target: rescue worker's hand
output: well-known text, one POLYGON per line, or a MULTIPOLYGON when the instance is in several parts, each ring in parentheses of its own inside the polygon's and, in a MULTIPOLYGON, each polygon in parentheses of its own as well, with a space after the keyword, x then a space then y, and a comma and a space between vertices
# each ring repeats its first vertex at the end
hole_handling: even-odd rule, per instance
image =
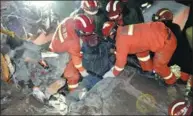
POLYGON ((84 77, 88 76, 89 75, 85 69, 84 71, 80 72, 81 76, 84 77))
POLYGON ((104 74, 103 78, 111 77, 115 77, 115 75, 113 73, 113 68, 110 69, 112 70, 110 70, 104 74))

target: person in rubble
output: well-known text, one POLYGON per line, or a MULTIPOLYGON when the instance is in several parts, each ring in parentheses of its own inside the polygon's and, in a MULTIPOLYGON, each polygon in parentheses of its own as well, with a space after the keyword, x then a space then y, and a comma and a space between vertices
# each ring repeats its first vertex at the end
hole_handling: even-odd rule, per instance
POLYGON ((91 42, 91 43, 95 42, 95 40, 91 40, 87 38, 93 34, 95 27, 95 26, 92 20, 87 16, 83 14, 79 14, 74 17, 68 17, 63 20, 59 25, 53 36, 53 38, 49 47, 51 52, 61 53, 66 52, 67 52, 70 54, 71 58, 64 71, 64 76, 67 80, 68 88, 70 92, 71 92, 77 88, 78 88, 79 84, 80 74, 79 76, 79 72, 83 78, 83 79, 89 76, 89 75, 86 69, 83 67, 82 62, 82 55, 84 55, 84 53, 80 51, 83 44, 83 43, 87 42, 87 43, 91 42))
MULTIPOLYGON (((172 31, 163 24, 165 23, 159 22, 152 22, 139 24, 135 24, 123 26, 118 26, 116 29, 116 24, 113 22, 109 21, 104 24, 103 30, 107 30, 103 32, 104 36, 116 36, 115 40, 116 42, 116 60, 115 64, 103 77, 103 78, 112 77, 118 76, 123 69, 124 71, 124 67, 127 61, 127 55, 130 54, 136 54, 141 66, 144 71, 152 71, 158 74, 162 77, 166 84, 171 85, 175 84, 176 80, 177 80, 176 75, 172 72, 171 71, 169 67, 167 66, 176 48, 177 44, 176 38, 172 31), (154 52, 155 54, 152 60, 149 54, 150 51, 154 52), (112 30, 117 30, 117 33, 116 31, 112 30)), ((180 79, 184 80, 188 80, 186 76, 181 75, 180 79)))
POLYGON ((102 37, 102 32, 101 30, 104 23, 105 22, 109 19, 106 16, 105 12, 104 12, 100 9, 99 4, 97 0, 82 0, 81 3, 81 4, 80 8, 71 13, 70 16, 74 16, 78 14, 84 14, 88 16, 93 20, 94 20, 94 23, 96 27, 95 28, 95 33, 99 34, 97 35, 101 37, 102 37))
POLYGON ((90 1, 84 0, 82 0, 81 3, 81 7, 72 13, 71 12, 71 16, 73 16, 76 14, 84 14, 88 16, 93 20, 94 20, 96 28, 95 29, 95 34, 94 34, 86 39, 93 38, 92 40, 96 40, 98 42, 94 42, 95 44, 90 43, 89 45, 83 43, 82 50, 84 53, 82 60, 83 58, 83 66, 91 73, 100 76, 101 78, 103 74, 110 69, 110 65, 112 61, 113 63, 113 59, 111 56, 112 60, 109 60, 110 56, 109 57, 109 52, 112 47, 112 44, 108 42, 103 41, 102 31, 101 31, 104 21, 105 23, 108 19, 105 14, 105 12, 100 9, 99 6, 99 1, 93 0, 88 0, 90 1))
MULTIPOLYGON (((188 43, 188 41, 183 35, 179 25, 173 23, 173 19, 174 15, 173 15, 172 11, 166 8, 161 8, 155 13, 157 14, 153 14, 152 19, 152 21, 156 21, 163 22, 167 27, 171 29, 171 30, 174 34, 176 36, 177 42, 177 47, 169 63, 169 66, 176 64, 180 66, 182 72, 181 75, 189 77, 188 76, 191 74, 193 74, 193 67, 189 64, 193 64, 191 49, 188 43)), ((184 81, 186 81, 185 79, 184 81)))

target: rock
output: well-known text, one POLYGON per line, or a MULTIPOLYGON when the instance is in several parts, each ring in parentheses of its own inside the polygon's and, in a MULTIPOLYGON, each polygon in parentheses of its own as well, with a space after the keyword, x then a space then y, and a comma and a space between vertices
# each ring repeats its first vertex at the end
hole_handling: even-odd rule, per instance
MULTIPOLYGON (((168 106, 168 95, 166 87, 162 86, 159 86, 158 82, 152 79, 148 79, 147 77, 139 75, 135 70, 129 67, 118 77, 114 78, 110 78, 104 79, 98 83, 92 88, 84 99, 78 102, 71 103, 70 106, 69 115, 77 114, 82 115, 143 115, 141 114, 148 115, 165 115, 167 114, 168 106), (142 95, 147 95, 150 97, 144 98, 142 103, 139 104, 144 104, 145 109, 140 108, 137 106, 137 102, 142 95)), ((177 93, 181 93, 180 92, 177 88, 176 91, 177 93)), ((179 98, 181 94, 178 94, 178 96, 174 96, 179 98)))

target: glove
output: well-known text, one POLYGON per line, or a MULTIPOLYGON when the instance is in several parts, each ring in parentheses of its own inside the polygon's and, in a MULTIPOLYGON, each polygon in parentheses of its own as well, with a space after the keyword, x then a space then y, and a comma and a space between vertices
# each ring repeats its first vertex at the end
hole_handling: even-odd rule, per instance
POLYGON ((84 71, 80 72, 81 76, 84 77, 88 76, 89 75, 85 69, 84 71))
POLYGON ((113 68, 110 69, 112 70, 110 70, 104 74, 103 78, 111 77, 115 77, 115 75, 113 73, 113 68))

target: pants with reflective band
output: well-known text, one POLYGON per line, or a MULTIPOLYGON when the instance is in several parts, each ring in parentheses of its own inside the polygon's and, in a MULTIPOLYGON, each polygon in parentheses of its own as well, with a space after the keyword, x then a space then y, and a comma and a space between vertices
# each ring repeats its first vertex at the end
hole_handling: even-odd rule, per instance
MULTIPOLYGON (((158 51, 154 53, 156 54, 155 55, 153 59, 153 67, 156 72, 161 76, 164 78, 165 77, 167 77, 171 75, 171 72, 169 67, 167 66, 176 48, 177 44, 176 39, 173 33, 171 33, 171 35, 170 39, 166 40, 165 43, 164 47, 158 51)), ((165 82, 168 84, 174 84, 176 82, 176 78, 174 74, 172 74, 171 78, 167 79, 165 79, 165 82)))
MULTIPOLYGON (((149 57, 149 59, 145 60, 147 59, 143 59, 146 61, 139 60, 141 59, 138 59, 142 69, 144 70, 142 71, 152 71, 153 69, 153 62, 151 58, 149 57)), ((138 58, 147 58, 149 55, 150 57, 149 51, 144 52, 138 53, 136 54, 138 58)))
MULTIPOLYGON (((73 60, 70 60, 66 67, 64 71, 64 78, 68 79, 67 80, 68 86, 71 85, 77 85, 80 77, 79 72, 74 66, 73 62, 71 61, 73 60)), ((72 87, 74 88, 69 87, 70 92, 71 91, 75 89, 76 88, 78 87, 72 87)))

